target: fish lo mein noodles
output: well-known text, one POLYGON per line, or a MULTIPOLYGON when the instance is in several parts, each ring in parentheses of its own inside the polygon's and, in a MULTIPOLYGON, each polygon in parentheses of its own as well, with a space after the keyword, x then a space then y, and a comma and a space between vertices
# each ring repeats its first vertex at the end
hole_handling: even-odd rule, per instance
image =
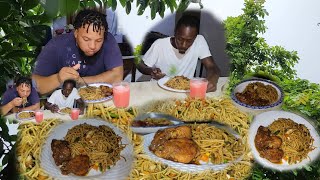
POLYGON ((281 149, 284 151, 284 159, 290 164, 294 164, 300 162, 304 159, 308 157, 308 153, 314 149, 313 142, 314 140, 310 134, 309 130, 308 129, 305 125, 301 124, 299 124, 290 119, 283 118, 279 118, 271 124, 268 127, 272 134, 276 135, 282 139, 281 149))
POLYGON ((47 119, 38 124, 31 122, 24 123, 19 126, 19 130, 18 137, 16 144, 16 151, 18 163, 18 168, 20 175, 28 179, 50 179, 41 167, 40 164, 40 158, 42 146, 46 140, 52 129, 56 126, 62 122, 56 119, 47 119))
POLYGON ((173 89, 184 90, 189 90, 190 88, 190 79, 186 77, 182 76, 176 76, 172 78, 167 81, 164 85, 173 89))
POLYGON ((120 158, 120 152, 125 148, 125 144, 121 144, 121 137, 115 134, 115 133, 110 127, 103 125, 98 126, 100 127, 93 126, 85 123, 75 126, 68 130, 67 134, 64 139, 69 142, 70 147, 72 156, 81 155, 85 155, 89 156, 90 162, 90 167, 100 167, 103 172, 107 170, 111 166, 115 165, 120 158))
POLYGON ((208 124, 203 124, 199 125, 192 125, 192 139, 197 143, 200 148, 200 152, 203 161, 210 160, 211 163, 216 164, 221 164, 236 160, 239 156, 243 154, 243 145, 239 139, 237 139, 231 134, 223 130, 208 124))

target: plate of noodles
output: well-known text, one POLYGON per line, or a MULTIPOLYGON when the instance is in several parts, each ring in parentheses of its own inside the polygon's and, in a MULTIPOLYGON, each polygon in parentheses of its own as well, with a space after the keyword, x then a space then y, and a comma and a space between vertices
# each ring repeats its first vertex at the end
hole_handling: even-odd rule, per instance
POLYGON ((158 80, 158 85, 164 89, 169 91, 185 93, 188 92, 190 92, 190 88, 189 83, 190 83, 190 79, 183 76, 176 76, 172 77, 166 76, 158 80))
POLYGON ((83 86, 79 88, 79 94, 85 103, 96 103, 103 102, 109 100, 113 98, 112 87, 112 85, 107 83, 92 83, 87 85, 89 86, 83 86))
POLYGON ((266 167, 281 171, 290 170, 303 167, 317 158, 320 153, 320 140, 319 135, 313 125, 309 121, 298 115, 290 112, 282 111, 269 111, 260 114, 255 117, 253 122, 250 127, 249 132, 249 143, 254 157, 256 161, 266 167))
POLYGON ((182 123, 181 121, 177 119, 170 115, 161 113, 149 112, 148 113, 142 114, 136 117, 132 123, 131 125, 131 129, 134 133, 145 134, 157 132, 160 129, 162 129, 180 124, 182 123))
POLYGON ((71 114, 71 112, 72 108, 68 107, 63 107, 59 109, 58 112, 59 114, 66 115, 71 114))
POLYGON ((242 160, 244 151, 244 146, 238 134, 233 134, 234 131, 230 132, 228 130, 229 128, 224 125, 220 126, 218 122, 212 124, 177 125, 176 128, 180 128, 177 132, 169 132, 175 136, 184 131, 182 128, 191 127, 192 137, 186 141, 184 136, 182 139, 176 138, 169 138, 165 137, 167 144, 156 145, 156 151, 152 151, 152 147, 154 142, 153 140, 159 136, 162 141, 163 137, 157 133, 161 133, 173 128, 164 129, 155 133, 152 133, 144 136, 143 147, 144 152, 153 160, 167 165, 180 171, 187 172, 198 172, 208 170, 220 171, 232 164, 242 160), (187 162, 185 159, 190 158, 190 154, 186 155, 186 158, 182 156, 180 152, 185 151, 192 151, 193 147, 190 146, 190 140, 193 141, 198 147, 198 151, 194 157, 191 156, 192 160, 187 162), (174 140, 180 141, 181 145, 172 145, 174 140), (175 159, 174 155, 178 155, 176 159, 180 159, 182 161, 173 161, 171 158, 175 159), (170 149, 176 148, 179 150, 168 150, 170 149), (158 156, 158 154, 162 154, 163 156, 158 156), (157 149, 160 153, 156 153, 157 149), (169 158, 165 156, 170 156, 169 158))
POLYGON ((35 111, 25 110, 27 111, 22 111, 16 114, 16 119, 21 121, 30 120, 34 119, 35 117, 35 111))
POLYGON ((280 87, 275 83, 271 81, 263 79, 259 79, 257 78, 255 79, 248 79, 241 82, 236 85, 232 92, 231 97, 233 101, 237 106, 242 108, 246 108, 250 110, 269 110, 273 108, 276 108, 281 105, 281 104, 283 100, 283 93, 280 87))
POLYGON ((75 179, 125 179, 128 177, 132 167, 133 159, 133 147, 126 134, 125 134, 112 124, 101 120, 89 119, 82 120, 67 122, 61 124, 54 128, 46 140, 42 148, 40 160, 42 169, 51 177, 54 179, 64 179, 68 180, 75 179))

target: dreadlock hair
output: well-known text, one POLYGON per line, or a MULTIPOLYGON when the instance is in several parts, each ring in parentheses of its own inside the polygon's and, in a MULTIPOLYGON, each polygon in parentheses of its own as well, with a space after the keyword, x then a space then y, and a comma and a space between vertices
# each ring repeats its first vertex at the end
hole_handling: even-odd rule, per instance
POLYGON ((182 26, 189 27, 193 27, 197 29, 197 34, 199 34, 199 27, 200 23, 199 18, 195 17, 197 16, 187 15, 183 15, 178 21, 175 28, 175 34, 177 30, 178 29, 182 26))
MULTIPOLYGON (((87 9, 83 9, 85 10, 81 10, 76 16, 73 25, 75 29, 78 29, 82 27, 85 27, 85 25, 90 25, 92 24, 94 33, 95 32, 100 32, 103 27, 106 33, 108 30, 108 25, 106 19, 106 15, 103 14, 95 10, 87 9)), ((90 26, 88 26, 87 31, 88 33, 88 30, 90 26)))
POLYGON ((16 87, 21 86, 19 85, 24 84, 30 87, 31 89, 32 85, 32 81, 31 78, 27 77, 19 77, 16 81, 15 83, 16 87))
POLYGON ((63 84, 63 88, 64 88, 68 85, 66 84, 71 84, 75 89, 76 85, 76 81, 71 79, 67 79, 69 80, 65 80, 63 84))

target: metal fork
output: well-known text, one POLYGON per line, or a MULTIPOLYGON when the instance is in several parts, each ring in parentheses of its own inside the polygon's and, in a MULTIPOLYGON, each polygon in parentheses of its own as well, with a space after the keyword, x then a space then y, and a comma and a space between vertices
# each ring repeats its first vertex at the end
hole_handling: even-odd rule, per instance
POLYGON ((83 81, 86 86, 86 87, 90 87, 89 86, 86 82, 83 77, 80 76, 80 77, 83 81))

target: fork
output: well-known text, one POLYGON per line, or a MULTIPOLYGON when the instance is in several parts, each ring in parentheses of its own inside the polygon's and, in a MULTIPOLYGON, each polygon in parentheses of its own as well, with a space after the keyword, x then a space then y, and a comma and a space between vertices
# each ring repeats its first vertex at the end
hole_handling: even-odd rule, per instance
POLYGON ((83 77, 80 76, 80 77, 83 81, 86 86, 86 87, 90 87, 89 86, 86 82, 83 77))

